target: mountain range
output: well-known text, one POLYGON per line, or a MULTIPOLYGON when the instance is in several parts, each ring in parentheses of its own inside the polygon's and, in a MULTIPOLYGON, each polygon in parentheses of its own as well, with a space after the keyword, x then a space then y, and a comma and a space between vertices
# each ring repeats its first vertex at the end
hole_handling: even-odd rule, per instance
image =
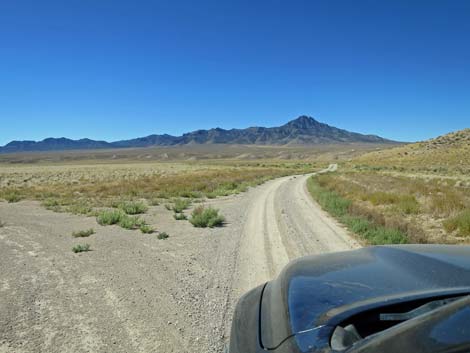
POLYGON ((92 140, 87 138, 76 140, 65 138, 47 138, 41 141, 13 141, 0 148, 0 153, 8 153, 38 151, 51 151, 97 149, 146 147, 157 146, 168 146, 194 144, 238 144, 271 145, 300 145, 356 143, 392 143, 396 142, 374 135, 366 135, 337 128, 320 122, 311 117, 301 116, 279 127, 251 127, 243 129, 227 129, 215 128, 207 130, 198 130, 178 136, 174 136, 166 134, 159 135, 155 134, 134 139, 111 142, 92 140))

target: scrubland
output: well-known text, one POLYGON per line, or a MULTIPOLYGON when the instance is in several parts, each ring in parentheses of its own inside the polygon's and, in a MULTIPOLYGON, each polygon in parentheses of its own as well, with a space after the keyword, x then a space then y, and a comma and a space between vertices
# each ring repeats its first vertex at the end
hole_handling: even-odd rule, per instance
POLYGON ((220 164, 186 163, 126 163, 83 165, 72 165, 2 166, 0 170, 0 198, 12 203, 25 199, 39 200, 48 209, 79 214, 90 214, 103 207, 121 208, 127 214, 144 213, 147 204, 153 205, 175 198, 185 198, 198 199, 229 195, 245 191, 248 187, 260 184, 272 178, 291 174, 312 172, 317 164, 301 162, 272 163, 268 162, 256 163, 230 163, 226 161, 220 164))
POLYGON ((39 200, 45 208, 55 211, 63 211, 78 214, 91 214, 103 207, 119 208, 123 203, 140 201, 148 205, 167 203, 175 198, 202 199, 235 194, 273 178, 293 174, 312 172, 320 167, 327 165, 330 160, 341 161, 379 147, 372 144, 366 145, 352 144, 347 145, 291 146, 260 146, 204 145, 111 150, 53 152, 8 154, 0 155, 0 198, 10 202, 17 202, 24 199, 39 200))
POLYGON ((337 173, 317 176, 310 181, 310 190, 320 203, 354 232, 361 236, 367 242, 375 244, 392 243, 470 243, 470 128, 423 142, 365 154, 343 164, 337 173))

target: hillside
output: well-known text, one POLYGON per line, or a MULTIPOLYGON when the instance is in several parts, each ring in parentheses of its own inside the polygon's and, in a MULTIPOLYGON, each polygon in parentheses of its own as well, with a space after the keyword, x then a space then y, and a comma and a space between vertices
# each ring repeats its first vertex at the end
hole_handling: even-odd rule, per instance
POLYGON ((470 171, 470 129, 466 129, 454 132, 425 141, 410 144, 390 149, 367 153, 353 160, 354 163, 381 167, 386 168, 414 168, 432 171, 441 171, 445 172, 450 171, 455 171, 464 173, 470 171))
POLYGON ((365 135, 341 129, 319 122, 311 117, 302 116, 279 127, 252 127, 244 129, 232 129, 228 130, 217 128, 206 130, 199 130, 183 134, 182 136, 174 136, 166 134, 156 135, 156 134, 134 139, 113 142, 97 141, 87 139, 73 140, 65 138, 48 138, 39 142, 31 141, 13 141, 0 148, 0 153, 8 153, 34 151, 48 151, 124 148, 185 145, 194 144, 236 144, 259 145, 304 145, 327 144, 360 143, 388 144, 394 142, 375 135, 365 135))

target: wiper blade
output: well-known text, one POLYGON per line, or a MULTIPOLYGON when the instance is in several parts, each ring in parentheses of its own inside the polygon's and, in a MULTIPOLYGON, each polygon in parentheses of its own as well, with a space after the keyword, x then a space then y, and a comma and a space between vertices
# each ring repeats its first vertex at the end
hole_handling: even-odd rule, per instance
POLYGON ((425 304, 410 311, 403 313, 380 313, 380 321, 404 321, 412 319, 416 317, 427 313, 431 311, 451 303, 464 297, 455 297, 453 298, 449 298, 438 300, 433 301, 425 304))

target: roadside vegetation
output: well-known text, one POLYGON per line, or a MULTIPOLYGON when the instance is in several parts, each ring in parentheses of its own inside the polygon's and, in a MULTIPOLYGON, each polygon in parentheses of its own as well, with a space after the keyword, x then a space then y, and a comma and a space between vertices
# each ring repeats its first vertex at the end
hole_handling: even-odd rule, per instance
POLYGON ((207 207, 201 206, 196 207, 193 211, 191 215, 190 222, 192 224, 196 227, 207 227, 211 228, 221 226, 224 224, 225 218, 221 215, 220 215, 218 210, 211 207, 207 207))
POLYGON ((373 244, 377 243, 375 237, 370 236, 369 228, 377 226, 395 230, 393 235, 384 235, 382 229, 380 232, 384 242, 399 242, 420 243, 424 242, 433 243, 461 243, 470 241, 470 189, 465 182, 458 179, 442 177, 425 178, 414 175, 394 175, 378 171, 351 170, 316 176, 309 183, 309 188, 312 194, 324 208, 335 216, 352 230, 373 244), (355 220, 357 216, 366 222, 355 220))
POLYGON ((390 227, 379 223, 371 217, 354 211, 353 205, 352 201, 341 196, 335 191, 329 190, 321 186, 316 177, 308 179, 308 188, 313 197, 317 200, 322 207, 344 224, 353 232, 357 234, 369 243, 373 245, 388 244, 403 244, 408 242, 407 234, 399 229, 390 227))

